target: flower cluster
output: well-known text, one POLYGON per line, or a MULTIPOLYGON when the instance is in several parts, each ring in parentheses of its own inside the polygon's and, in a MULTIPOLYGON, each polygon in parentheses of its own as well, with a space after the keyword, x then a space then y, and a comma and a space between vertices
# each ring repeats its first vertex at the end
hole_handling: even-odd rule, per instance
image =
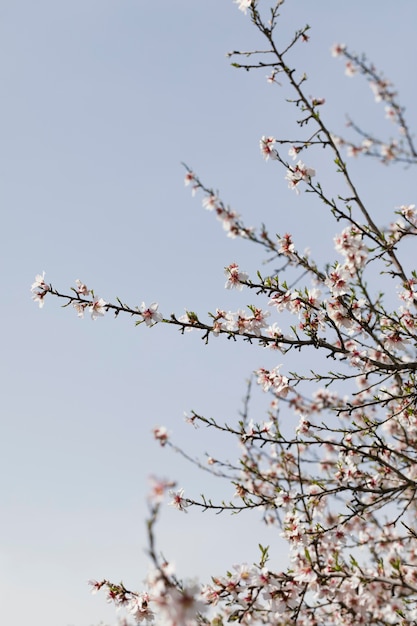
POLYGON ((41 274, 36 275, 35 280, 31 287, 31 291, 33 295, 32 298, 34 301, 38 303, 41 309, 44 305, 44 299, 46 295, 50 290, 50 286, 46 284, 44 279, 45 277, 45 271, 41 274))
POLYGON ((203 191, 205 195, 202 201, 203 206, 206 210, 215 212, 217 218, 222 224, 223 228, 226 232, 228 237, 233 238, 239 237, 248 238, 253 238, 253 228, 244 226, 241 221, 240 215, 222 202, 214 191, 204 186, 195 174, 187 168, 187 172, 185 176, 185 186, 191 185, 193 195, 199 190, 203 191))
POLYGON ((149 572, 146 582, 149 591, 138 593, 126 589, 123 583, 115 584, 105 579, 100 581, 92 580, 88 581, 94 594, 101 589, 106 590, 108 601, 113 603, 119 608, 124 608, 129 616, 133 618, 136 624, 153 624, 157 614, 159 623, 168 626, 194 626, 197 615, 205 613, 206 609, 206 603, 199 587, 194 583, 179 588, 175 581, 175 570, 172 564, 165 563, 149 572))
POLYGON ((299 194, 299 190, 298 186, 301 181, 303 181, 308 184, 311 184, 311 178, 315 176, 316 173, 314 169, 306 166, 300 159, 295 166, 288 168, 285 178, 288 182, 288 188, 293 189, 299 194))
POLYGON ((262 136, 260 142, 260 146, 261 152, 265 160, 267 160, 270 158, 275 160, 278 158, 278 154, 275 148, 273 147, 276 141, 275 137, 270 137, 262 136))

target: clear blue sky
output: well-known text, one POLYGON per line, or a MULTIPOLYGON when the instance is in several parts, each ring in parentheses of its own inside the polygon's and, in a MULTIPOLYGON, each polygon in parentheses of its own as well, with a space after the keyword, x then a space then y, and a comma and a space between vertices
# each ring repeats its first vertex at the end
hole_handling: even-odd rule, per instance
MULTIPOLYGON (((218 223, 183 186, 184 160, 252 225, 267 224, 271 232, 295 232, 301 247, 309 245, 317 258, 333 248, 331 238, 338 228, 327 222, 322 207, 287 190, 283 172, 262 160, 258 145, 261 135, 293 136, 297 133, 279 89, 267 84, 263 72, 248 74, 231 68, 225 52, 260 46, 259 35, 231 0, 194 1, 76 0, 69 2, 17 0, 0 5, 1 77, 1 179, 3 303, 1 378, 3 382, 1 422, 0 623, 10 626, 84 626, 117 620, 103 598, 89 595, 87 579, 105 577, 139 589, 147 570, 145 530, 147 475, 154 474, 175 478, 191 497, 201 493, 231 495, 233 490, 216 484, 152 441, 151 428, 163 423, 192 456, 206 451, 235 460, 237 448, 184 424, 183 412, 191 409, 230 422, 237 418, 246 379, 257 366, 278 364, 270 353, 218 339, 205 347, 196 333, 183 337, 170 327, 135 328, 130 319, 80 320, 55 299, 47 300, 42 312, 31 302, 29 288, 36 274, 45 270, 47 280, 65 291, 79 278, 109 302, 118 296, 131 305, 157 300, 164 315, 190 308, 202 314, 219 306, 233 310, 252 301, 252 296, 224 291, 223 267, 235 261, 253 275, 264 259, 261 251, 244 242, 227 239, 218 223)), ((389 128, 364 81, 344 78, 342 62, 331 58, 329 48, 336 40, 364 52, 393 79, 415 127, 415 77, 417 4, 405 1, 389 2, 287 0, 283 8, 282 39, 308 22, 312 27, 310 44, 295 53, 296 65, 310 75, 312 95, 326 97, 328 118, 335 132, 342 132, 347 110, 374 130, 389 128)), ((285 557, 278 539, 261 526, 256 516, 232 518, 191 512, 186 516, 166 507, 159 528, 159 546, 183 576, 221 574, 234 563, 255 560, 259 541, 273 545, 272 564, 285 557)), ((417 201, 411 173, 357 163, 352 168, 361 190, 381 221, 388 220, 395 206, 417 201)), ((253 410, 260 420, 264 399, 253 410)), ((298 367, 292 357, 283 368, 298 367)))

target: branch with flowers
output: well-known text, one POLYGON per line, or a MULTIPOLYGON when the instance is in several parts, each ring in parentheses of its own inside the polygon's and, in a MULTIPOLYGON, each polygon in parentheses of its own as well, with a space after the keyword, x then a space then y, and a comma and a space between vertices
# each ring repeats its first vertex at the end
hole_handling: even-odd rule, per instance
POLYGON ((269 70, 268 82, 292 89, 299 138, 288 139, 265 135, 260 140, 261 155, 282 173, 282 180, 304 199, 316 198, 325 207, 339 229, 333 240, 336 258, 321 266, 307 253, 300 253, 293 234, 271 235, 264 225, 253 229, 186 165, 185 184, 203 195, 203 208, 214 213, 229 237, 240 237, 261 247, 282 266, 265 277, 256 271, 252 276, 233 262, 225 268, 226 289, 247 290, 255 301, 244 310, 233 312, 218 308, 204 316, 192 311, 164 318, 157 303, 130 306, 117 298, 112 303, 100 298, 79 279, 67 294, 45 281, 45 274, 37 276, 32 286, 33 299, 42 307, 47 298, 58 297, 81 318, 88 312, 94 321, 107 313, 132 316, 136 325, 170 324, 181 331, 199 331, 204 341, 223 336, 276 351, 283 363, 272 368, 258 367, 252 374, 259 390, 272 398, 264 420, 250 418, 255 392, 249 384, 243 412, 235 424, 224 424, 193 411, 186 420, 194 426, 203 425, 236 442, 240 451, 237 461, 223 460, 209 454, 206 461, 194 458, 174 443, 164 426, 154 428, 154 439, 231 486, 230 499, 217 501, 215 497, 190 497, 172 481, 152 478, 148 523, 149 553, 153 566, 145 592, 134 592, 105 580, 92 582, 93 590, 107 589, 108 598, 124 608, 137 623, 158 621, 172 626, 227 623, 335 626, 409 624, 417 623, 417 390, 417 276, 402 243, 417 235, 417 210, 411 203, 394 208, 392 224, 379 224, 366 204, 342 154, 372 156, 386 163, 417 163, 412 134, 394 89, 365 58, 352 54, 341 44, 333 46, 332 55, 345 58, 347 75, 363 74, 402 138, 386 143, 351 124, 363 143, 357 144, 338 138, 326 124, 324 98, 306 95, 306 76, 292 67, 291 52, 297 44, 308 44, 310 27, 301 28, 287 43, 277 45, 276 32, 283 0, 262 11, 257 0, 235 0, 264 38, 265 50, 229 53, 236 68, 269 70), (260 510, 264 523, 278 528, 288 544, 289 567, 278 569, 266 547, 261 546, 258 564, 241 564, 224 575, 214 575, 210 584, 184 583, 175 576, 172 565, 161 558, 156 550, 154 528, 166 494, 175 508, 185 513, 192 507, 206 511, 240 513, 237 522, 250 510, 260 510), (334 199, 316 170, 298 157, 308 152, 310 164, 318 147, 324 150, 340 181, 340 195, 334 199), (304 352, 296 372, 285 371, 288 351, 304 352))

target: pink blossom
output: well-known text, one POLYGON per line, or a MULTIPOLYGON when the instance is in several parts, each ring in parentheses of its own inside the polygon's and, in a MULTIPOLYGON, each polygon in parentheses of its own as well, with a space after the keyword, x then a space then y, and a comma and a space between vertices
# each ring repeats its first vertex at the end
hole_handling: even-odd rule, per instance
POLYGON ((345 256, 346 262, 344 267, 353 275, 356 269, 364 267, 368 256, 368 251, 363 243, 362 234, 357 227, 353 226, 344 229, 341 234, 335 236, 334 241, 336 250, 345 256))
POLYGON ((352 329, 353 325, 353 321, 348 315, 346 308, 337 300, 330 300, 326 302, 327 313, 329 317, 335 324, 339 328, 352 329))
POLYGON ((238 223, 240 216, 238 213, 229 209, 220 211, 221 210, 216 209, 217 213, 217 217, 222 223, 222 227, 227 233, 227 237, 235 239, 238 236, 243 237, 247 237, 249 232, 254 229, 242 230, 238 223))
POLYGON ((290 389, 288 378, 279 374, 279 368, 282 366, 277 366, 271 370, 267 370, 262 367, 254 372, 257 376, 257 383, 262 386, 262 387, 265 392, 271 389, 276 396, 284 398, 286 397, 290 389))
POLYGON ((316 307, 320 306, 321 301, 320 299, 321 295, 321 291, 316 288, 311 289, 307 290, 307 298, 308 302, 312 307, 316 307))
POLYGON ((269 84, 273 84, 274 83, 279 84, 276 78, 277 71, 276 70, 272 70, 271 74, 266 77, 269 84))
POLYGON ((283 335, 282 331, 275 321, 274 323, 267 328, 265 332, 266 336, 268 336, 276 341, 273 343, 269 343, 269 348, 274 350, 278 350, 282 352, 284 348, 282 343, 279 343, 279 339, 283 339, 283 335))
POLYGON ((227 312, 219 309, 216 309, 216 314, 213 318, 212 332, 214 336, 218 336, 222 330, 224 330, 226 326, 227 316, 227 312))
POLYGON ((182 488, 175 492, 171 490, 168 493, 169 496, 172 497, 172 501, 168 504, 176 508, 180 511, 187 513, 186 507, 189 507, 189 502, 183 497, 184 493, 184 489, 182 488))
POLYGON ((356 146, 352 144, 349 144, 347 148, 347 156, 351 158, 352 157, 356 157, 362 153, 363 151, 363 146, 356 146))
POLYGON ((401 335, 395 331, 388 334, 382 336, 383 343, 384 347, 388 350, 406 350, 407 345, 411 341, 407 338, 401 335))
POLYGON ((262 136, 260 142, 260 146, 261 152, 266 160, 270 159, 277 159, 277 151, 273 147, 276 141, 274 137, 270 137, 262 136))
POLYGON ((386 80, 380 79, 377 81, 370 81, 369 85, 375 97, 375 102, 380 102, 383 100, 387 100, 391 95, 391 98, 394 94, 390 92, 391 83, 386 80))
POLYGON ((36 289, 40 289, 44 291, 48 291, 50 287, 46 284, 44 279, 45 275, 45 271, 41 274, 37 274, 35 277, 35 281, 32 285, 31 288, 31 292, 34 292, 36 289))
POLYGON ((261 334, 261 330, 267 326, 266 322, 266 318, 270 316, 270 311, 263 311, 262 309, 254 307, 250 307, 253 314, 250 320, 250 331, 254 334, 259 337, 261 334))
POLYGON ((196 314, 194 312, 186 310, 185 314, 182 315, 178 317, 178 321, 184 324, 185 326, 184 328, 185 332, 190 332, 193 330, 193 326, 198 324, 198 318, 196 314))
POLYGON ((365 138, 362 142, 362 148, 364 152, 368 152, 370 151, 374 144, 374 142, 369 138, 365 138))
POLYGON ((234 0, 234 4, 235 3, 239 5, 238 7, 242 12, 246 14, 248 8, 250 8, 252 4, 253 0, 234 0))
POLYGON ((76 311, 79 318, 83 318, 84 317, 85 309, 89 306, 87 302, 75 301, 74 300, 73 305, 73 306, 76 311))
POLYGON ((150 599, 148 593, 144 593, 132 597, 128 605, 128 611, 134 618, 138 624, 144 621, 149 623, 153 622, 155 615, 151 610, 149 605, 150 599))
POLYGON ((388 144, 383 144, 380 149, 383 160, 385 162, 391 161, 395 159, 397 151, 398 146, 396 141, 395 140, 388 144))
POLYGON ((41 309, 44 305, 44 298, 50 289, 50 286, 46 284, 44 279, 45 275, 45 271, 41 274, 36 275, 35 280, 31 287, 31 291, 33 294, 32 299, 39 304, 39 306, 41 309))
POLYGON ((226 318, 226 329, 231 332, 238 332, 239 334, 243 334, 251 331, 252 317, 242 310, 238 310, 236 313, 228 312, 226 318))
POLYGON ((187 171, 185 175, 184 182, 185 186, 187 186, 190 184, 195 182, 195 175, 193 172, 189 171, 187 171))
POLYGON ((90 291, 85 284, 84 284, 78 279, 77 278, 75 282, 77 286, 76 292, 81 295, 86 296, 90 295, 90 291))
POLYGON ((158 504, 162 502, 167 491, 175 486, 175 482, 164 479, 158 478, 154 476, 150 476, 149 479, 151 488, 147 498, 154 504, 158 504))
POLYGON ((337 297, 345 294, 349 292, 349 282, 351 278, 350 273, 346 267, 347 266, 341 266, 337 262, 332 272, 331 270, 328 275, 325 281, 326 286, 329 288, 333 296, 337 297))
POLYGON ((394 122, 396 121, 397 115, 396 110, 391 106, 385 106, 385 117, 390 120, 394 122))
POLYGON ((289 290, 284 293, 278 293, 274 295, 268 303, 268 306, 275 306, 279 313, 286 309, 289 309, 291 304, 292 298, 292 294, 289 290))
POLYGON ((278 508, 291 506, 294 500, 294 494, 281 490, 277 496, 276 497, 274 502, 275 504, 278 508))
POLYGON ((358 71, 354 64, 353 65, 352 61, 347 61, 345 67, 345 75, 349 77, 353 77, 357 72, 358 71))
POLYGON ((331 48, 331 53, 333 57, 337 57, 343 54, 346 48, 345 44, 339 44, 335 43, 331 48))
POLYGON ((400 205, 399 209, 406 220, 415 226, 417 226, 417 214, 414 203, 409 205, 400 205))
POLYGON ((293 257, 293 255, 295 251, 295 247, 290 234, 286 233, 278 242, 279 246, 279 253, 284 254, 284 255, 289 257, 289 258, 293 257))
POLYGON ((316 173, 314 169, 307 167, 300 159, 295 166, 290 167, 287 171, 285 178, 288 182, 289 188, 294 189, 298 194, 299 191, 297 186, 301 180, 309 184, 311 183, 311 178, 315 176, 316 173))
POLYGON ((167 427, 161 426, 159 427, 155 427, 152 432, 153 432, 154 438, 159 442, 161 446, 165 446, 168 440, 168 432, 166 428, 167 427))
POLYGON ((312 106, 321 106, 325 104, 325 98, 323 97, 314 97, 316 98, 312 98, 312 106))
POLYGON ((288 154, 294 161, 296 159, 299 153, 302 149, 302 147, 297 146, 293 146, 289 149, 288 154))
POLYGON ((38 303, 39 304, 39 308, 43 308, 44 304, 44 298, 47 293, 47 291, 43 291, 45 292, 36 292, 32 297, 33 301, 38 303))
POLYGON ((91 579, 86 583, 92 587, 91 593, 94 594, 102 588, 106 583, 106 581, 104 580, 100 582, 95 580, 96 579, 91 579))
POLYGON ((158 310, 158 303, 152 303, 148 308, 143 301, 140 307, 140 312, 146 325, 149 327, 163 320, 162 314, 158 310))
POLYGON ((218 201, 217 195, 211 194, 203 198, 202 203, 203 207, 207 210, 211 211, 215 209, 218 201))
POLYGON ((225 288, 228 289, 237 288, 240 292, 243 288, 242 282, 246 282, 249 277, 247 273, 239 271, 239 266, 235 263, 233 263, 224 269, 225 274, 228 278, 225 284, 225 288))
POLYGON ((95 297, 93 301, 89 306, 89 308, 91 315, 91 319, 95 320, 99 317, 104 316, 105 312, 106 312, 106 308, 105 308, 107 303, 101 298, 95 297))

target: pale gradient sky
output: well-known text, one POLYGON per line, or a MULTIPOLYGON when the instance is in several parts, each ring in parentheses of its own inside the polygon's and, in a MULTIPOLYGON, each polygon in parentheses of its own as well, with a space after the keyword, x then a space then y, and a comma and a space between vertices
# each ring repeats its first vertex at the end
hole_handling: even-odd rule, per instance
MULTIPOLYGON (((162 423, 192 456, 207 451, 218 457, 237 458, 236 444, 184 424, 183 412, 191 409, 230 423, 238 417, 247 378, 255 368, 284 362, 283 369, 296 369, 298 361, 218 338, 205 347, 196 332, 183 337, 171 327, 135 328, 130 318, 81 321, 55 299, 48 299, 42 312, 30 299, 29 288, 36 274, 46 270, 46 279, 64 291, 79 277, 109 302, 117 296, 131 305, 157 300, 165 316, 189 308, 202 314, 218 307, 234 310, 254 300, 252 295, 224 291, 223 268, 234 260, 253 276, 264 260, 263 252, 247 242, 227 239, 219 224, 183 186, 184 160, 253 226, 266 222, 271 233, 295 232, 301 248, 309 245, 318 261, 327 259, 337 227, 327 219, 325 209, 305 194, 298 197, 287 188, 284 171, 262 160, 258 146, 261 135, 296 136, 290 109, 279 88, 267 84, 264 71, 248 74, 231 68, 226 51, 263 46, 255 29, 231 0, 122 0, 12 1, 0 5, 1 74, 3 84, 1 146, 2 265, 3 277, 1 463, 0 623, 9 626, 85 626, 117 622, 113 608, 87 590, 87 579, 106 577, 140 590, 147 568, 145 529, 147 476, 152 473, 176 479, 189 495, 231 495, 234 489, 214 483, 153 441, 151 427, 162 423)), ((323 112, 334 132, 343 132, 345 111, 375 130, 391 130, 364 80, 345 78, 342 63, 330 57, 329 47, 337 41, 364 52, 395 82, 415 129, 415 78, 417 3, 380 1, 288 0, 283 7, 282 40, 307 22, 312 26, 310 43, 295 52, 295 64, 309 73, 311 95, 327 97, 323 112)), ((258 541, 272 546, 271 568, 286 557, 277 535, 260 525, 258 515, 231 517, 190 512, 187 516, 166 507, 159 525, 159 547, 177 565, 178 576, 221 574, 235 563, 256 560, 258 541)), ((351 166, 361 191, 380 221, 389 220, 395 206, 417 201, 411 173, 357 161, 351 166)), ((266 397, 255 396, 254 417, 262 420, 266 397)), ((324 154, 307 164, 325 170, 324 154)), ((337 194, 337 177, 327 181, 337 194)))

